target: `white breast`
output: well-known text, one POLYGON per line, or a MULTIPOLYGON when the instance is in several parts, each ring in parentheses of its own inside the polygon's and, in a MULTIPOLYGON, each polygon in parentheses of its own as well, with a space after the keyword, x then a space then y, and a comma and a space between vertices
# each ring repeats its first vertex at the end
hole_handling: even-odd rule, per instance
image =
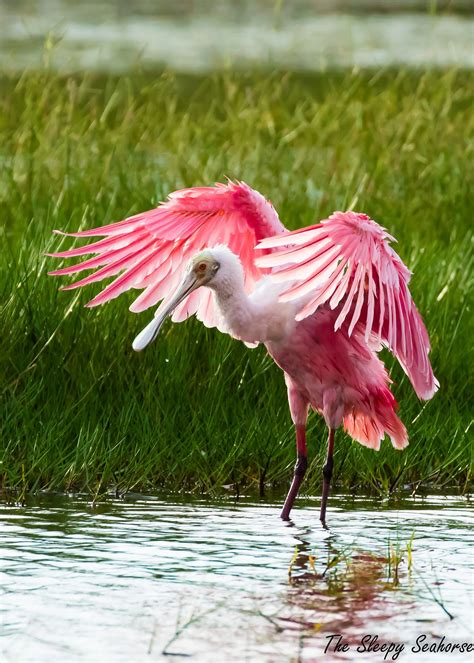
POLYGON ((260 341, 277 342, 282 340, 291 333, 295 324, 295 307, 294 303, 283 303, 278 301, 278 297, 284 287, 288 287, 287 284, 284 285, 272 282, 268 277, 264 277, 257 283, 255 288, 249 297, 249 302, 254 314, 254 318, 255 324, 261 334, 260 341))

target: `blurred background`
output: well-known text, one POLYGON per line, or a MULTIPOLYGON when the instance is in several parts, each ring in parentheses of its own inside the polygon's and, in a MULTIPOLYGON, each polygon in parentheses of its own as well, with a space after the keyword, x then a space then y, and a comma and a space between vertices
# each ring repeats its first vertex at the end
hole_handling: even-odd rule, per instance
POLYGON ((45 44, 56 45, 49 63, 59 70, 91 69, 96 70, 123 71, 138 63, 145 67, 167 66, 179 71, 200 72, 228 66, 242 68, 251 65, 275 66, 297 70, 320 70, 325 68, 350 66, 373 67, 404 64, 414 66, 438 65, 443 66, 455 65, 472 67, 474 63, 473 30, 474 3, 470 0, 257 0, 154 0, 99 0, 95 2, 68 0, 0 0, 0 56, 3 68, 14 69, 37 66, 43 62, 45 44))

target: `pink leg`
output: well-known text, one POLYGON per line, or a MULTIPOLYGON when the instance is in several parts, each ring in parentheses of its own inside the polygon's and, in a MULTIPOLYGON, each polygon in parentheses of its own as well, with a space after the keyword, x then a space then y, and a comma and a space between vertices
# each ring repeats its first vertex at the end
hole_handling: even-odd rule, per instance
POLYGON ((304 395, 300 393, 293 383, 289 376, 285 373, 285 380, 287 387, 289 404, 292 420, 295 426, 296 434, 297 461, 295 466, 293 480, 280 515, 283 520, 289 520, 289 516, 305 474, 307 467, 306 432, 306 424, 308 413, 308 402, 304 395))
POLYGON ((327 457, 325 466, 323 468, 323 487, 320 512, 320 520, 325 526, 326 522, 326 510, 333 468, 333 454, 335 430, 333 428, 329 428, 327 457))
POLYGON ((289 516, 307 468, 307 457, 305 424, 296 424, 296 435, 297 457, 297 461, 295 466, 293 479, 283 507, 280 515, 283 520, 289 520, 289 516))

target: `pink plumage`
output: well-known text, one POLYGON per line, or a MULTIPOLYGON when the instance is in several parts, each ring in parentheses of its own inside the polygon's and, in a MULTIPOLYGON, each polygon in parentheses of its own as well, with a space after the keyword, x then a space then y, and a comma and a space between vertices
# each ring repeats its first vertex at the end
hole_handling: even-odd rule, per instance
POLYGON ((430 349, 429 336, 407 288, 411 274, 390 245, 391 234, 366 215, 353 212, 337 212, 313 226, 288 233, 273 207, 262 195, 240 181, 208 187, 196 187, 175 192, 157 208, 102 227, 70 234, 82 238, 103 237, 85 246, 49 255, 63 259, 95 254, 80 263, 49 273, 55 275, 69 275, 88 270, 97 270, 63 289, 72 289, 113 277, 113 281, 89 302, 88 307, 102 304, 133 288, 142 290, 129 309, 138 313, 163 301, 154 319, 136 340, 135 349, 141 349, 155 337, 166 315, 171 314, 177 323, 194 314, 208 326, 215 326, 252 346, 261 342, 285 373, 291 413, 297 432, 298 465, 281 517, 287 518, 306 467, 305 425, 309 406, 323 415, 329 429, 328 458, 325 468, 321 518, 324 522, 331 471, 334 430, 342 425, 355 441, 377 450, 386 433, 397 450, 409 444, 406 429, 396 414, 397 403, 389 388, 390 379, 376 352, 384 345, 396 356, 420 398, 431 399, 438 386, 428 358, 430 349), (197 263, 207 276, 200 287, 197 263))
MULTIPOLYGON (((84 286, 114 276, 118 277, 86 305, 92 307, 110 301, 131 288, 145 290, 131 305, 130 310, 137 313, 155 305, 176 287, 190 258, 205 247, 224 243, 239 256, 245 268, 246 286, 250 292, 256 283, 268 270, 258 268, 255 263, 254 246, 259 240, 272 234, 286 231, 272 205, 260 194, 244 183, 230 182, 226 185, 218 184, 214 187, 198 187, 180 190, 170 194, 168 200, 153 210, 135 215, 123 221, 76 233, 57 233, 83 238, 106 236, 106 238, 77 249, 48 254, 53 257, 64 258, 75 257, 95 253, 96 257, 70 267, 49 272, 50 275, 67 275, 98 267, 98 271, 62 289, 67 290, 84 286)), ((210 292, 201 292, 175 312, 173 321, 180 321, 195 313, 208 327, 216 326, 218 318, 210 292)))
POLYGON ((334 332, 344 326, 350 337, 357 323, 363 322, 366 345, 375 348, 382 344, 389 348, 398 359, 419 397, 425 399, 432 398, 438 385, 428 359, 430 348, 428 334, 407 287, 411 274, 388 242, 395 239, 367 215, 350 212, 337 212, 313 227, 262 240, 257 248, 273 249, 273 253, 256 260, 260 267, 281 268, 272 278, 292 284, 279 296, 282 301, 301 300, 296 319, 301 320, 312 314, 325 303, 339 312, 334 325, 334 332))

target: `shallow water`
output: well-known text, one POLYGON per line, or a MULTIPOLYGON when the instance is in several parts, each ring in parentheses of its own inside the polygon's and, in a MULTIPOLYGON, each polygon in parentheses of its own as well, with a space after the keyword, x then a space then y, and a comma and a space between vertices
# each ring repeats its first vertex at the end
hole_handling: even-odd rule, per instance
MULTIPOLYGON (((299 70, 322 70, 332 67, 381 67, 394 65, 474 67, 473 33, 474 27, 473 15, 426 11, 428 6, 435 10, 438 3, 414 2, 369 3, 359 2, 308 2, 303 0, 256 2, 225 0, 218 2, 189 2, 136 0, 132 3, 124 0, 61 0, 37 2, 0 0, 0 66, 4 71, 38 67, 46 60, 51 67, 64 71, 88 69, 122 72, 138 64, 145 67, 167 66, 179 71, 201 72, 223 67, 271 66, 299 70), (348 12, 355 8, 360 10, 355 13, 348 12)), ((457 1, 458 8, 467 10, 469 3, 457 1)))
MULTIPOLYGON (((382 653, 357 653, 355 649, 364 635, 379 635, 379 642, 405 643, 398 660, 412 661, 414 656, 409 650, 423 633, 431 644, 444 635, 449 642, 472 641, 473 559, 469 536, 472 514, 465 500, 450 498, 416 499, 393 505, 333 496, 330 506, 330 531, 323 530, 318 521, 317 502, 303 501, 294 512, 294 522, 280 522, 276 503, 188 500, 137 497, 94 506, 84 498, 46 496, 26 507, 0 505, 3 526, 0 533, 1 585, 0 614, 1 618, 0 659, 7 662, 78 661, 147 661, 164 659, 164 654, 173 654, 172 660, 218 661, 384 661, 382 653), (332 633, 343 633, 351 648, 348 654, 322 653, 332 633), (387 561, 389 544, 403 559, 396 574, 387 561), (414 532, 412 566, 409 570, 406 545, 414 532)), ((471 654, 416 654, 416 661, 472 661, 471 654)))

